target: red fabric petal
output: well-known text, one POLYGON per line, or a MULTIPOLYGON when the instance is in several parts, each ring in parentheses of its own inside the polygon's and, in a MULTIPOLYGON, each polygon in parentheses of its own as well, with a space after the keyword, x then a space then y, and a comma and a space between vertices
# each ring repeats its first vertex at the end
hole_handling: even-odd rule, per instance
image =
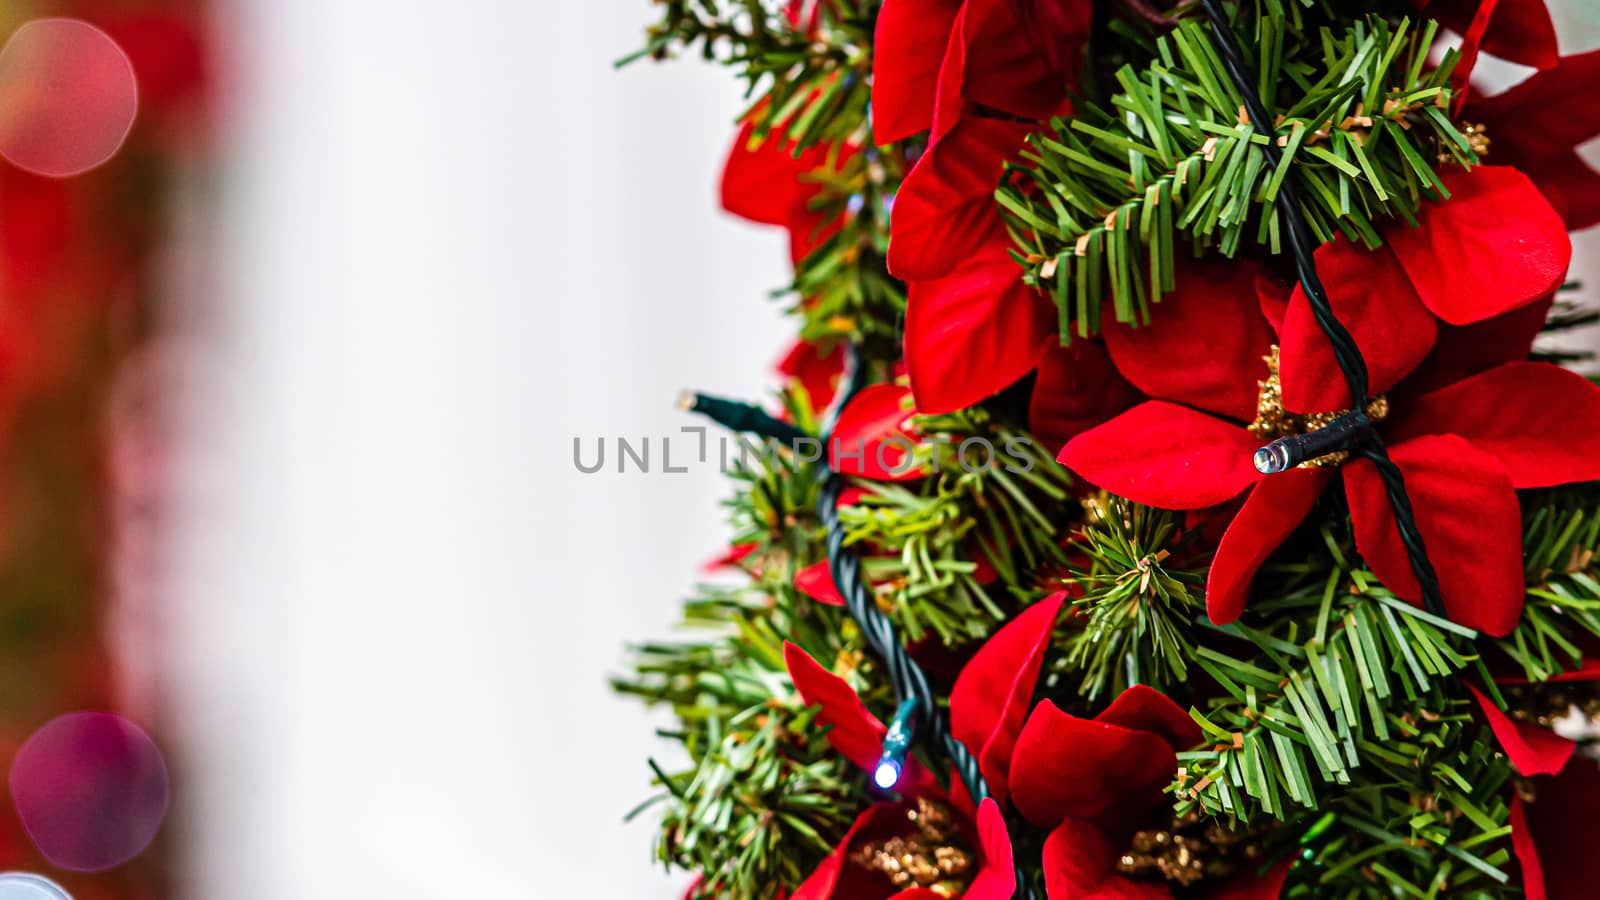
MULTIPOLYGON (((1554 301, 1553 294, 1542 300, 1478 323, 1464 326, 1440 325, 1435 348, 1400 389, 1405 398, 1410 398, 1451 384, 1504 363, 1526 360, 1538 335, 1542 330, 1554 301)), ((1410 399, 1400 399, 1399 408, 1410 408, 1410 399)))
MULTIPOLYGON (((1524 598, 1520 508, 1509 477, 1496 458, 1453 435, 1430 435, 1391 446, 1390 457, 1400 467, 1424 545, 1438 575, 1444 604, 1451 620, 1497 637, 1509 633, 1519 620, 1524 598)), ((1421 590, 1399 537, 1384 486, 1373 464, 1363 459, 1345 466, 1345 482, 1357 547, 1375 573, 1395 595, 1419 604, 1421 590)))
POLYGON ((1562 58, 1554 68, 1537 73, 1502 93, 1470 103, 1463 113, 1464 120, 1485 125, 1492 140, 1492 158, 1526 172, 1528 163, 1565 156, 1590 139, 1600 135, 1600 101, 1592 87, 1600 81, 1600 49, 1586 53, 1562 58))
MULTIPOLYGON (((1600 843, 1600 818, 1594 811, 1600 808, 1600 767, 1592 760, 1576 756, 1554 779, 1537 779, 1535 783, 1536 799, 1524 807, 1527 829, 1537 853, 1545 894, 1550 900, 1587 900, 1594 896, 1594 850, 1600 843)), ((1528 876, 1528 866, 1524 863, 1524 875, 1528 876)), ((1530 888, 1529 898, 1536 896, 1530 888)))
POLYGON ((1572 757, 1576 749, 1576 744, 1550 730, 1531 723, 1517 723, 1475 687, 1468 685, 1469 689, 1479 705, 1486 721, 1516 771, 1524 776, 1547 775, 1558 773, 1572 757))
POLYGON ((856 692, 841 678, 831 673, 801 648, 785 641, 784 654, 787 669, 798 692, 806 704, 822 707, 817 721, 829 729, 827 737, 831 746, 859 767, 871 771, 877 764, 882 751, 882 740, 886 732, 885 726, 867 711, 856 692))
POLYGON ((1264 358, 1275 340, 1269 321, 1260 313, 1256 293, 1257 269, 1247 263, 1192 263, 1181 265, 1175 282, 1176 290, 1165 297, 1152 312, 1150 323, 1137 327, 1123 323, 1108 324, 1103 330, 1105 345, 1116 365, 1127 380, 1151 397, 1180 403, 1248 422, 1255 417, 1260 381, 1269 376, 1264 358))
POLYGON ((1135 685, 1125 690, 1102 712, 1096 717, 1096 721, 1155 734, 1163 738, 1174 752, 1189 750, 1201 743, 1203 735, 1198 725, 1185 711, 1161 692, 1144 685, 1135 685))
POLYGON ((780 374, 796 381, 805 388, 813 410, 822 410, 830 405, 845 369, 845 355, 842 345, 836 341, 822 342, 801 340, 795 342, 775 367, 780 374))
POLYGON ((994 197, 1005 161, 1015 155, 1032 126, 1028 124, 966 116, 923 154, 906 178, 895 198, 887 263, 892 274, 906 281, 928 281, 948 275, 986 244, 994 244, 997 229, 1004 234, 994 197))
POLYGON ((907 427, 907 420, 914 412, 910 389, 893 383, 870 385, 855 395, 840 413, 829 441, 828 454, 830 467, 836 472, 870 479, 895 482, 916 480, 924 476, 920 467, 912 464, 910 455, 917 441, 907 427))
MULTIPOLYGON (((1426 6, 1427 15, 1436 18, 1452 30, 1469 38, 1481 38, 1481 50, 1499 58, 1538 69, 1549 69, 1559 61, 1556 30, 1543 0, 1436 0, 1426 6), (1473 28, 1476 16, 1484 19, 1477 29, 1473 28)), ((1464 78, 1470 71, 1471 60, 1464 59, 1453 76, 1464 78)), ((1476 40, 1473 47, 1464 46, 1463 50, 1476 54, 1476 40)))
POLYGON ((1093 823, 1079 819, 1069 818, 1054 828, 1046 839, 1042 858, 1047 897, 1051 900, 1170 900, 1172 895, 1163 885, 1151 882, 1136 882, 1113 873, 1117 852, 1093 823))
POLYGON ((1541 863, 1526 820, 1526 806, 1520 795, 1513 791, 1512 795, 1509 821, 1512 831, 1513 850, 1521 867, 1525 900, 1547 900, 1541 863))
POLYGON ((1257 275, 1255 286, 1258 305, 1262 314, 1269 322, 1275 335, 1281 334, 1289 303, 1296 289, 1297 284, 1294 280, 1281 278, 1262 269, 1257 275))
POLYGON ((1071 716, 1047 700, 1036 706, 1019 736, 1014 753, 1010 783, 1013 802, 1029 821, 1041 827, 1053 827, 1069 817, 1111 821, 1122 824, 1138 820, 1164 804, 1162 790, 1176 773, 1176 757, 1167 740, 1159 734, 1071 716))
POLYGON ((896 894, 887 876, 853 863, 850 858, 853 848, 858 842, 902 833, 907 830, 904 808, 898 804, 878 803, 863 811, 834 850, 793 893, 792 900, 887 900, 896 894))
POLYGON ((791 151, 792 145, 776 136, 770 136, 755 144, 755 122, 746 120, 739 130, 724 167, 721 185, 722 204, 728 212, 757 223, 773 225, 789 225, 818 190, 818 184, 809 180, 810 174, 823 167, 829 149, 823 144, 806 150, 797 158, 791 151))
POLYGON ((1578 374, 1547 363, 1515 362, 1505 364, 1419 398, 1392 432, 1396 441, 1419 435, 1451 433, 1467 440, 1478 450, 1492 455, 1502 463, 1515 489, 1527 489, 1600 479, 1600 403, 1600 388, 1578 374))
POLYGON ((1134 502, 1167 509, 1192 510, 1211 506, 1235 497, 1260 479, 1251 459, 1260 443, 1241 427, 1191 409, 1162 401, 1148 401, 1071 440, 1060 454, 1059 461, 1091 483, 1134 502))
POLYGON ((1587 659, 1575 670, 1552 676, 1548 681, 1555 682, 1582 682, 1600 680, 1600 659, 1587 659))
POLYGON ((1050 636, 1066 596, 1062 591, 1031 606, 991 637, 966 665, 950 693, 950 721, 952 734, 978 756, 981 770, 995 800, 1002 804, 1006 802, 1008 777, 1015 740, 1024 723, 1050 636))
MULTIPOLYGON (((1389 389, 1421 362, 1435 343, 1436 323, 1417 297, 1394 253, 1382 248, 1372 252, 1341 238, 1317 249, 1314 260, 1332 310, 1358 344, 1369 370, 1370 393, 1374 396, 1389 389)), ((1303 288, 1296 285, 1282 324, 1280 370, 1283 404, 1288 410, 1302 414, 1350 410, 1355 404, 1337 363, 1330 341, 1317 323, 1303 288)))
POLYGON ((1020 5, 1027 28, 1041 36, 1042 51, 1055 71, 1062 74, 1071 85, 1076 85, 1081 66, 1081 57, 1088 38, 1095 6, 1085 0, 1030 0, 1020 5))
POLYGON ((832 578, 828 562, 824 560, 797 571, 794 577, 794 584, 797 589, 817 602, 834 606, 845 606, 845 601, 832 578))
POLYGON ((872 124, 875 142, 880 145, 897 142, 928 129, 931 125, 939 72, 961 0, 884 0, 878 15, 874 46, 872 94, 872 124))
POLYGON ((739 564, 758 548, 755 542, 748 542, 734 545, 722 554, 706 561, 701 566, 701 571, 708 574, 729 568, 740 568, 739 564))
POLYGON ((969 101, 1027 119, 1043 119, 1053 114, 1063 102, 1068 83, 1044 53, 1039 40, 1045 37, 1059 47, 1072 48, 1072 65, 1090 29, 1091 3, 1077 3, 1067 11, 1076 13, 1075 20, 1059 16, 1055 26, 1067 28, 1069 32, 1045 35, 1027 27, 1019 16, 1019 4, 1011 0, 967 0, 965 12, 958 23, 965 44, 963 97, 969 101))
POLYGON ((1054 316, 1049 300, 1022 283, 1020 269, 1008 255, 1003 230, 950 276, 909 285, 904 340, 904 353, 918 410, 927 413, 945 413, 968 407, 1011 385, 1034 368, 1047 345, 1055 341, 1052 331, 1054 316))
POLYGON ((797 266, 836 235, 842 225, 842 216, 837 215, 827 216, 809 207, 811 199, 809 195, 788 222, 791 263, 797 266))
POLYGON ((1451 198, 1425 207, 1416 229, 1399 224, 1387 230, 1386 239, 1426 307, 1449 324, 1462 325, 1484 320, 1539 300, 1553 292, 1565 279, 1571 256, 1571 244, 1563 221, 1525 174, 1504 166, 1481 166, 1470 172, 1447 172, 1443 179, 1451 198))
POLYGON ((1058 449, 1079 434, 1101 424, 1138 403, 1143 397, 1117 370, 1103 345, 1089 340, 1077 340, 1067 348, 1047 340, 1047 348, 1040 360, 1029 412, 1030 431, 1050 447, 1058 449))
POLYGON ((1016 889, 1016 882, 1012 844, 1000 808, 994 799, 985 799, 979 808, 976 818, 977 844, 982 863, 972 882, 962 895, 963 900, 1010 900, 1016 889))
MULTIPOLYGON (((1459 60, 1451 72, 1450 81, 1456 93, 1452 111, 1459 113, 1470 93, 1471 75, 1475 68, 1488 29, 1498 5, 1498 0, 1479 0, 1464 28, 1457 29, 1462 35, 1459 60)), ((1450 0, 1445 1, 1451 5, 1450 0)))
POLYGON ((1264 479, 1253 489, 1221 540, 1209 572, 1206 592, 1207 614, 1215 624, 1228 624, 1238 619, 1245 607, 1251 582, 1262 564, 1301 523, 1334 473, 1326 468, 1296 468, 1264 479))
POLYGON ((1600 223, 1600 174, 1574 152, 1527 165, 1523 169, 1562 217, 1569 231, 1579 231, 1600 223))

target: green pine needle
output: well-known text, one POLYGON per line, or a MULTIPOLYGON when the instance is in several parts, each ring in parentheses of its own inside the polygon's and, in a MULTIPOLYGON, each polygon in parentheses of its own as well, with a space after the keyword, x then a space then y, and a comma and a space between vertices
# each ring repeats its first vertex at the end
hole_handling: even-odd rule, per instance
POLYGON ((1269 141, 1242 118, 1242 99, 1224 75, 1202 21, 1187 20, 1157 42, 1158 58, 1142 70, 1126 65, 1115 76, 1120 89, 1105 106, 1084 99, 1069 120, 1058 119, 1033 138, 997 194, 1026 270, 1026 280, 1053 296, 1060 310, 1064 340, 1100 331, 1101 298, 1109 296, 1117 322, 1148 323, 1152 306, 1173 289, 1179 253, 1234 256, 1253 247, 1280 253, 1283 228, 1273 204, 1291 168, 1300 180, 1303 209, 1318 239, 1331 240, 1337 233, 1370 246, 1380 245, 1379 227, 1389 219, 1414 221, 1421 204, 1444 193, 1436 171, 1441 156, 1464 166, 1476 161, 1465 139, 1442 112, 1451 98, 1448 76, 1455 57, 1424 73, 1419 64, 1433 38, 1434 25, 1370 18, 1328 30, 1298 26, 1281 0, 1238 5, 1234 28, 1260 53, 1254 62, 1279 123, 1276 138, 1285 164, 1270 168, 1261 149, 1269 141))

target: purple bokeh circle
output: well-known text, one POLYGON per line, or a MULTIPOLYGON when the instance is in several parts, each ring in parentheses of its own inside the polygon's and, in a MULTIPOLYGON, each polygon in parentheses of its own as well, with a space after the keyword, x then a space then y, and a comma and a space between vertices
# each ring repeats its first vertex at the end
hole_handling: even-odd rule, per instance
POLYGON ((10 788, 19 818, 40 853, 55 866, 68 871, 95 872, 119 866, 144 852, 159 830, 170 805, 169 773, 159 748, 143 730, 125 718, 108 713, 82 712, 60 716, 41 727, 18 749, 10 770, 10 788))

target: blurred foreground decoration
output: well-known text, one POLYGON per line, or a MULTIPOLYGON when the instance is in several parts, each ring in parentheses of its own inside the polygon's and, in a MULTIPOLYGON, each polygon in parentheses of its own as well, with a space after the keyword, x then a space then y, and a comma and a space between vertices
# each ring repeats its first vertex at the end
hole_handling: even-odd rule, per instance
POLYGON ((201 4, 187 0, 7 3, 0 11, 0 41, 16 42, 0 55, 0 286, 0 754, 10 774, 0 815, 0 870, 34 871, 58 883, 77 900, 131 900, 171 897, 164 836, 126 865, 120 861, 149 837, 143 832, 73 869, 112 868, 95 874, 65 871, 40 852, 38 821, 91 846, 101 839, 95 814, 135 806, 155 816, 138 827, 153 832, 168 804, 160 713, 147 686, 129 685, 112 637, 116 596, 128 592, 122 547, 149 547, 150 535, 126 532, 158 526, 160 518, 139 514, 161 467, 120 445, 139 433, 148 406, 144 381, 158 330, 176 186, 200 172, 208 128, 206 36, 201 4), (65 788, 28 779, 79 777, 96 759, 71 760, 60 746, 82 746, 92 755, 112 745, 139 795, 129 800, 115 781, 78 789, 88 819, 77 834, 48 806, 65 788), (110 710, 128 717, 127 740, 76 739, 93 729, 115 728, 115 718, 57 720, 68 713, 110 710), (48 766, 12 768, 20 747, 38 733, 48 766), (45 807, 25 829, 16 803, 30 793, 45 807), (129 127, 128 69, 136 86, 136 116, 129 127), (49 106, 64 93, 73 99, 67 115, 55 115, 49 106))

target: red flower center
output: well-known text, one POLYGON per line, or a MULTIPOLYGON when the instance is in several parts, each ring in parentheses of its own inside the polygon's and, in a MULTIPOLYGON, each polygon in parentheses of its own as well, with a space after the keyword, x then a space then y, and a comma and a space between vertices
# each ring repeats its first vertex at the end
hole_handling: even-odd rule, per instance
POLYGON ((1140 830, 1134 834, 1127 849, 1117 860, 1116 871, 1127 878, 1166 883, 1179 896, 1230 878, 1238 872, 1259 864, 1261 853, 1260 832, 1250 830, 1231 830, 1216 820, 1203 820, 1193 811, 1164 827, 1140 830))

